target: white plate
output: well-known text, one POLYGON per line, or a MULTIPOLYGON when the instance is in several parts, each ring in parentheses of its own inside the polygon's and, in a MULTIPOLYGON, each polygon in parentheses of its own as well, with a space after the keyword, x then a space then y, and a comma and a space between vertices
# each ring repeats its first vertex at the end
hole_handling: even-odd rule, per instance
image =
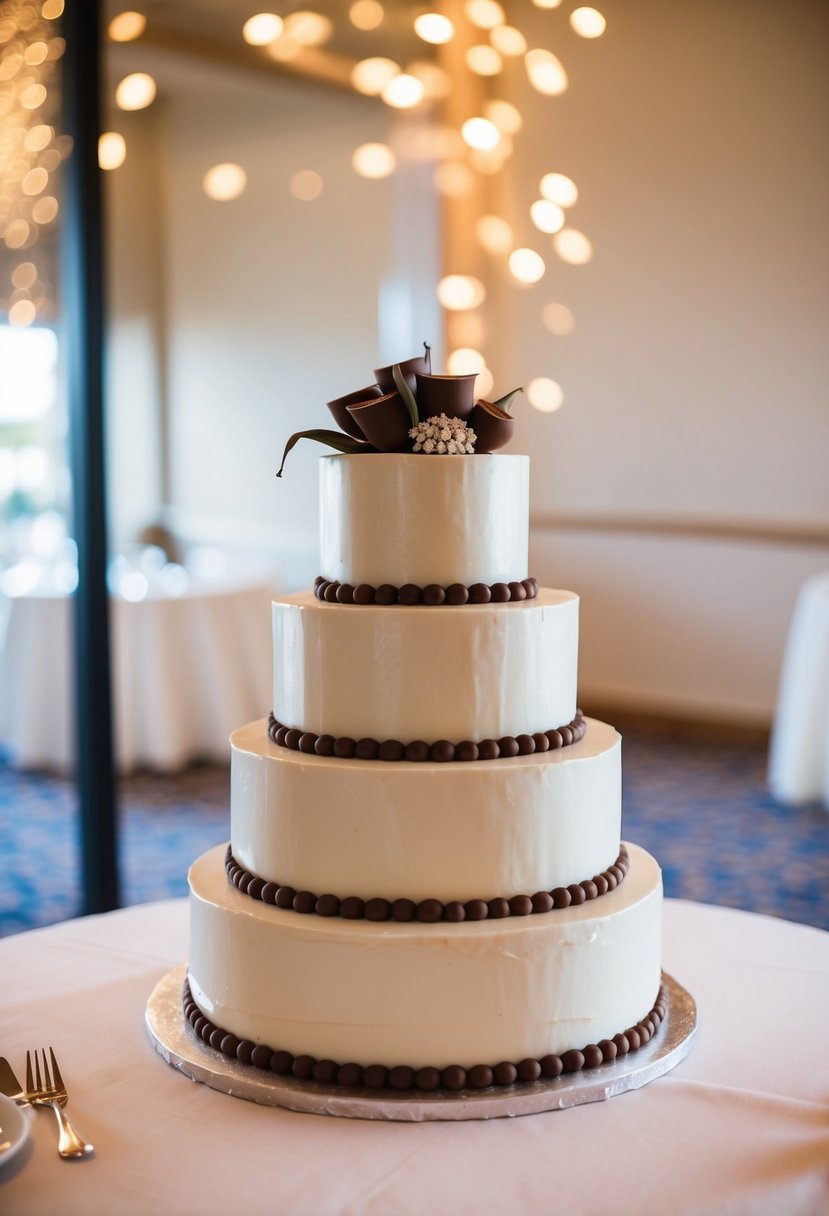
POLYGON ((29 1135, 29 1122, 22 1110, 10 1099, 0 1093, 0 1145, 9 1142, 9 1147, 5 1149, 0 1149, 0 1172, 4 1169, 6 1165, 16 1154, 25 1143, 29 1135))

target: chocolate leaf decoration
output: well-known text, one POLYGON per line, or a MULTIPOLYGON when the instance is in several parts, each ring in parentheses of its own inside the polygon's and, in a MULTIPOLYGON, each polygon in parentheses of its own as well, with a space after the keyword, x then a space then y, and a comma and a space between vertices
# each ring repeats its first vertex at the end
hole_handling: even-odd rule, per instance
POLYGON ((523 393, 524 389, 523 386, 519 386, 492 403, 492 404, 506 412, 509 405, 513 397, 519 392, 523 393))
POLYGON ((427 371, 430 375, 432 372, 431 347, 428 342, 424 341, 423 343, 427 367, 427 371))
POLYGON ((399 394, 405 405, 410 415, 413 426, 417 426, 419 419, 418 407, 413 393, 405 377, 399 364, 394 364, 392 370, 392 374, 394 382, 399 394))
POLYGON ((302 439, 309 439, 326 445, 342 453, 351 454, 357 454, 363 452, 372 452, 376 450, 368 443, 358 440, 338 431, 323 429, 313 429, 307 431, 299 432, 292 435, 287 442, 283 453, 281 465, 275 476, 281 478, 286 458, 291 449, 302 439))

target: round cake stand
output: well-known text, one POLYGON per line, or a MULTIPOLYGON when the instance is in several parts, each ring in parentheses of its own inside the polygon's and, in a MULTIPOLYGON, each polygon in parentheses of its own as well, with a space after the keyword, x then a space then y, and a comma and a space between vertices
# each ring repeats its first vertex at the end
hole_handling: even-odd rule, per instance
POLYGON ((645 1085, 674 1068, 690 1052, 697 1027, 696 1005, 690 994, 669 975, 662 973, 668 993, 668 1014, 651 1042, 619 1060, 582 1072, 527 1084, 436 1095, 419 1091, 395 1093, 297 1080, 272 1074, 221 1055, 198 1038, 183 1017, 181 993, 188 966, 183 962, 158 983, 148 1001, 145 1019, 149 1037, 167 1063, 197 1081, 229 1095, 262 1104, 304 1112, 354 1118, 405 1121, 450 1121, 522 1116, 599 1101, 645 1085))

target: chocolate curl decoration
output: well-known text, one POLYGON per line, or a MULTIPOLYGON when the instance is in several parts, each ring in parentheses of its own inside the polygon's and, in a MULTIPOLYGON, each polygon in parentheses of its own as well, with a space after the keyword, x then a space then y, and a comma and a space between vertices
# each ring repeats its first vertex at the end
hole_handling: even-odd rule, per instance
POLYGON ((515 419, 505 409, 517 392, 524 392, 523 388, 517 388, 494 402, 482 400, 476 403, 467 420, 476 433, 476 452, 480 454, 491 453, 505 446, 512 438, 515 426, 515 419))
POLYGON ((298 432, 290 437, 286 444, 279 469, 276 474, 278 478, 282 477, 285 461, 288 454, 301 439, 309 439, 326 445, 342 453, 351 454, 377 451, 369 443, 357 440, 340 432, 322 429, 313 429, 308 431, 298 432))

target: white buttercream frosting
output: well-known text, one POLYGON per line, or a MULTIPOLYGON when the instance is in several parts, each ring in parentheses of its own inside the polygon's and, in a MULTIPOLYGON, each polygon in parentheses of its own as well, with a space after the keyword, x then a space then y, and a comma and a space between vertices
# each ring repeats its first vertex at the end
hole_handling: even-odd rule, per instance
POLYGON ((305 754, 278 747, 268 739, 265 721, 254 722, 231 735, 231 843, 235 860, 258 876, 302 890, 364 898, 462 900, 528 894, 589 879, 614 863, 619 853, 621 816, 621 738, 611 726, 588 719, 586 737, 567 748, 522 757, 466 764, 417 763, 346 760, 305 754))
POLYGON ((660 985, 661 877, 657 863, 641 849, 629 845, 631 865, 627 878, 615 891, 580 906, 524 918, 450 924, 356 922, 283 911, 247 897, 228 884, 223 867, 223 845, 200 857, 190 871, 192 941, 189 973, 192 994, 207 1018, 238 1036, 299 1054, 361 1064, 463 1066, 542 1056, 584 1046, 623 1031, 648 1014, 660 985))
POLYGON ((523 456, 434 456, 403 454, 327 456, 320 461, 320 572, 326 579, 353 584, 390 585, 466 584, 520 581, 528 576, 529 457, 523 456))
POLYGON ((282 725, 316 733, 362 738, 461 742, 544 731, 570 723, 576 711, 578 628, 578 597, 571 592, 542 589, 536 599, 513 603, 450 607, 358 606, 321 603, 308 591, 279 598, 273 604, 273 714, 282 725))

